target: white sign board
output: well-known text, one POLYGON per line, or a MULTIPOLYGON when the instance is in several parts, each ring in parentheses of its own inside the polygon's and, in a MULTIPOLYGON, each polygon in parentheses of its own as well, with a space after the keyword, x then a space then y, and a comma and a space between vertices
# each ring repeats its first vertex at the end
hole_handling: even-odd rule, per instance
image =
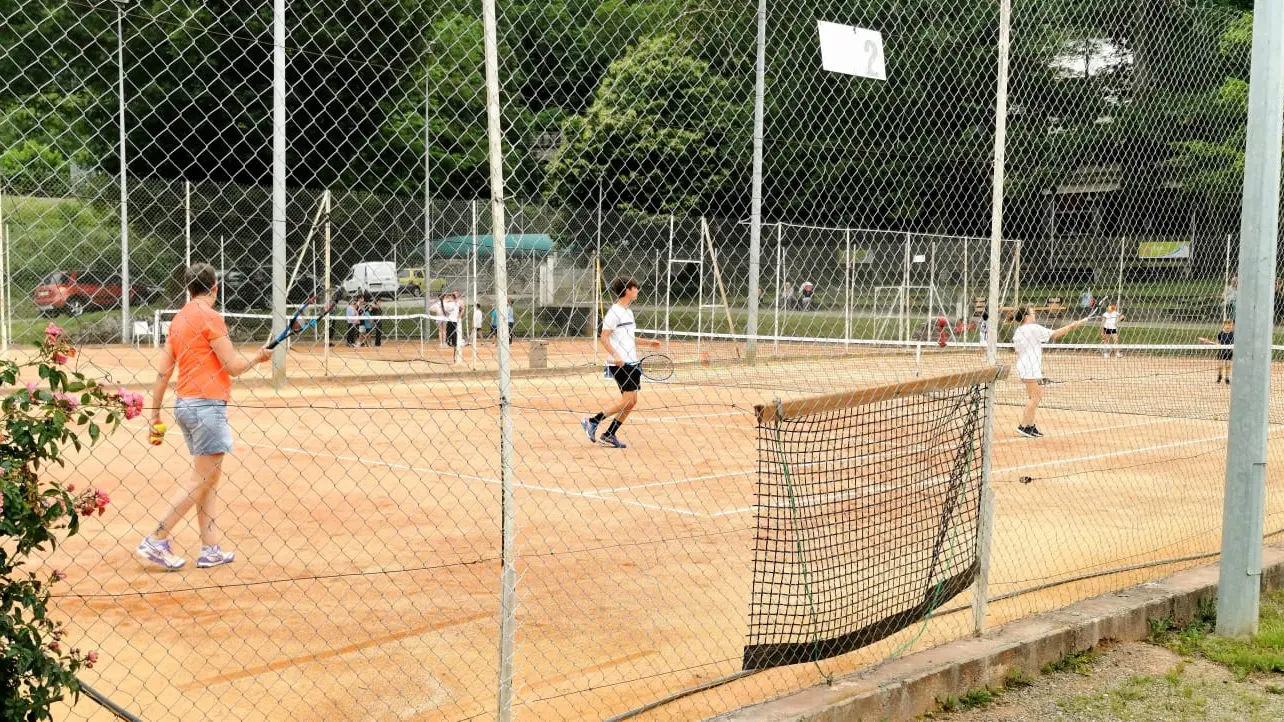
POLYGON ((913 263, 922 263, 926 262, 926 254, 915 254, 913 257, 913 263))
POLYGON ((886 81, 886 73, 881 32, 818 20, 818 26, 823 68, 829 71, 886 81))

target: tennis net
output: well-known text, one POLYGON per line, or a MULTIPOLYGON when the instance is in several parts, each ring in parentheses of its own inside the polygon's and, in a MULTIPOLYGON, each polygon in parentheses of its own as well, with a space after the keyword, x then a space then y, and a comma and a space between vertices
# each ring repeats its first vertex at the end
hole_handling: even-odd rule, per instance
POLYGON ((941 604, 967 589, 977 575, 985 388, 996 381, 998 369, 990 368, 756 406, 758 463, 749 641, 743 652, 744 669, 757 669, 828 658, 871 644, 930 616, 941 604))

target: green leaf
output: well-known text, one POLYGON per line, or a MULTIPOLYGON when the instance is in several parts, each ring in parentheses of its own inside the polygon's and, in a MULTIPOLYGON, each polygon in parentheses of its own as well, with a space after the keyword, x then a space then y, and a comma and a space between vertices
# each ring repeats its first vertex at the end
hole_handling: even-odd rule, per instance
POLYGON ((100 427, 95 423, 90 423, 88 427, 88 432, 90 437, 92 441, 96 443, 99 439, 101 432, 100 427))

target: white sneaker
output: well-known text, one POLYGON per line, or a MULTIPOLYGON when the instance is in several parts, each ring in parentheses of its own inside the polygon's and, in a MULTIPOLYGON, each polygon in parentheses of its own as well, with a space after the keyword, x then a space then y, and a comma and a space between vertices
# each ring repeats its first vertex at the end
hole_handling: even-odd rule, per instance
POLYGON ((221 550, 219 546, 216 545, 211 547, 203 547, 201 555, 199 556, 196 564, 198 568, 208 568, 230 563, 234 560, 235 556, 233 552, 221 550))
POLYGON ((169 540, 154 540, 149 536, 140 542, 136 549, 136 553, 141 557, 146 560, 159 565, 170 571, 181 569, 185 564, 185 559, 179 557, 172 553, 169 540))

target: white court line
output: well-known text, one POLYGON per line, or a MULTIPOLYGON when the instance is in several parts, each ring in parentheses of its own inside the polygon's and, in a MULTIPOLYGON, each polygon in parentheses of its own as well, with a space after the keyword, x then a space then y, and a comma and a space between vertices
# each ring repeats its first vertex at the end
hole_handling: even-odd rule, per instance
POLYGON ((1015 466, 992 470, 992 474, 1050 466, 1097 460, 1133 454, 1141 454, 1217 441, 1224 441, 1228 438, 1226 433, 1215 436, 1151 446, 1138 449, 1128 449, 1078 457, 1057 459, 1049 461, 1015 466))
MULTIPOLYGON (((446 471, 373 459, 333 454, 328 452, 318 452, 289 447, 241 441, 241 443, 251 447, 273 449, 283 452, 297 453, 312 456, 323 456, 340 461, 380 466, 395 469, 477 481, 493 485, 502 485, 501 480, 492 478, 446 471)), ((611 502, 682 515, 708 518, 712 516, 694 510, 650 504, 627 499, 599 496, 600 492, 579 492, 553 487, 513 482, 514 488, 529 490, 606 502, 611 502)))
POLYGON ((649 483, 638 485, 619 487, 603 490, 595 493, 604 494, 610 494, 641 489, 663 486, 690 483, 734 476, 743 476, 753 474, 754 469, 730 472, 665 481, 649 483))
MULTIPOLYGON (((1044 435, 1047 438, 1053 439, 1084 434, 1093 434, 1108 431, 1145 426, 1172 423, 1179 421, 1187 421, 1188 419, 1166 418, 1111 426, 1087 428, 1076 431, 1044 435)), ((996 441, 995 444, 1020 443, 1030 441, 1024 437, 1011 437, 996 441)))
MULTIPOLYGON (((1223 440, 1227 438, 1226 433, 1221 435, 1154 446, 1116 451, 1079 457, 1063 458, 1032 464, 1021 465, 992 470, 992 474, 1058 465, 1063 465, 1133 454, 1140 454, 1223 440)), ((745 507, 711 514, 714 518, 753 511, 754 507, 745 507)), ((1268 436, 1284 429, 1284 426, 1276 426, 1269 431, 1268 436)), ((1066 436, 1072 434, 1061 434, 1057 436, 1066 436)), ((1091 473, 1091 469, 1081 473, 1091 473)))

